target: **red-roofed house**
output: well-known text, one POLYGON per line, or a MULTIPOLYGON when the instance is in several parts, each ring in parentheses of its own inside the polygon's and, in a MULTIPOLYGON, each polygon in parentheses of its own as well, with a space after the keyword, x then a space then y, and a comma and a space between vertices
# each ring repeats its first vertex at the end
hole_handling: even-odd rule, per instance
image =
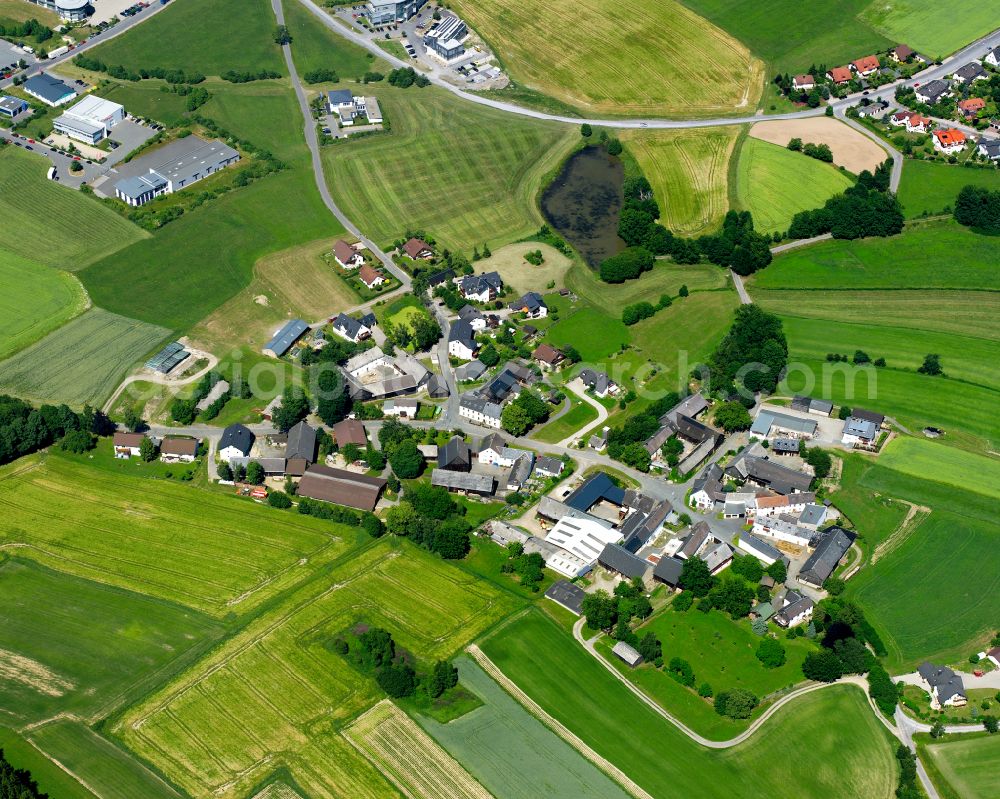
POLYGON ((556 368, 566 358, 562 352, 548 344, 542 343, 533 353, 533 357, 541 366, 545 370, 550 370, 556 368))
POLYGON ((969 98, 959 102, 958 107, 962 114, 968 119, 974 118, 985 106, 985 100, 981 98, 969 98))
POLYGON ((904 110, 900 110, 891 115, 890 120, 890 124, 897 127, 904 126, 911 115, 911 112, 904 110))
POLYGON ((932 121, 929 117, 925 117, 918 114, 910 114, 906 120, 906 128, 908 132, 917 133, 926 133, 930 128, 932 121))
POLYGON ((374 288, 388 282, 382 273, 365 263, 360 269, 358 274, 363 283, 370 289, 374 288))
POLYGON ((810 75, 803 74, 794 76, 792 83, 794 88, 798 90, 809 90, 815 87, 816 83, 814 77, 810 75))
POLYGON ((838 85, 850 82, 853 77, 850 67, 833 67, 827 74, 828 78, 838 85))
POLYGON ((345 268, 354 268, 359 266, 364 263, 364 259, 360 252, 356 250, 349 244, 343 240, 339 240, 335 243, 333 251, 335 258, 340 265, 345 268))
POLYGON ((874 55, 870 55, 852 62, 852 67, 856 70, 858 74, 864 77, 872 74, 879 69, 880 65, 879 59, 874 55))
POLYGON ((403 246, 403 250, 406 255, 413 259, 428 259, 433 257, 433 249, 425 242, 416 238, 410 238, 403 246))
POLYGON ((939 130, 933 131, 934 147, 938 151, 948 154, 953 154, 962 151, 966 144, 966 137, 961 131, 951 128, 951 129, 939 130))

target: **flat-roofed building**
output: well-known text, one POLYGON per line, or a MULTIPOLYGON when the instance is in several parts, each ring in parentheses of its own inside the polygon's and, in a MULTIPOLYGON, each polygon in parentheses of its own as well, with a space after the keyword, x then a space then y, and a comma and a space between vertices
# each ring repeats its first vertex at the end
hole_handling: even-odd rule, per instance
POLYGON ((140 206, 159 194, 176 192, 240 160, 239 152, 220 140, 206 141, 194 135, 176 140, 144 156, 141 162, 148 165, 148 173, 124 179, 115 184, 115 195, 129 205, 140 206))

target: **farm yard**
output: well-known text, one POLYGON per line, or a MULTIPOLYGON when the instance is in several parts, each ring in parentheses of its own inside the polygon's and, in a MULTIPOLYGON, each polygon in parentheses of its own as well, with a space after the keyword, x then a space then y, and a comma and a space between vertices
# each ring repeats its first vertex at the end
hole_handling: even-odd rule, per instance
POLYGON ((577 751, 530 714, 499 686, 471 659, 463 656, 457 660, 461 683, 484 699, 485 705, 446 725, 423 716, 417 718, 423 728, 458 760, 498 799, 533 799, 541 794, 554 799, 624 799, 629 795, 577 751))
POLYGON ((758 122, 751 126, 749 133, 750 138, 785 147, 792 138, 800 138, 804 143, 827 144, 833 153, 833 165, 843 167, 848 171, 857 174, 866 169, 872 171, 889 157, 887 151, 861 133, 836 119, 825 117, 811 117, 804 119, 780 120, 758 122))
POLYGON ((693 236, 709 233, 718 228, 729 206, 729 165, 741 128, 728 126, 710 129, 645 131, 631 130, 621 131, 620 136, 651 185, 660 207, 662 224, 678 235, 693 236))
POLYGON ((456 11, 489 43, 515 81, 588 113, 607 115, 652 114, 708 115, 725 112, 752 112, 762 89, 763 67, 737 40, 673 0, 628 0, 615 6, 614 12, 597 0, 548 3, 532 0, 512 4, 501 0, 463 0, 455 4, 456 11), (698 63, 698 70, 690 71, 685 66, 698 63))
POLYGON ((92 308, 0 364, 0 392, 13 394, 38 402, 66 403, 77 408, 85 404, 100 405, 119 383, 124 374, 154 349, 170 332, 164 328, 121 316, 99 308, 92 308))
POLYGON ((981 733, 918 744, 918 750, 936 787, 943 799, 965 799, 965 797, 986 796, 995 786, 996 765, 1000 756, 1000 741, 997 737, 981 733))
POLYGON ((468 253, 472 245, 488 242, 492 249, 536 231, 543 221, 534 201, 544 176, 556 166, 572 140, 579 138, 578 131, 559 124, 515 117, 457 100, 444 90, 429 86, 417 93, 379 83, 372 91, 392 124, 392 134, 375 136, 330 146, 322 150, 326 179, 334 198, 351 218, 365 220, 367 235, 381 245, 387 245, 410 229, 421 229, 432 233, 441 246, 468 253))
POLYGON ((896 768, 888 733, 873 715, 863 694, 855 687, 834 687, 812 693, 785 707, 745 744, 719 751, 704 750, 647 707, 579 646, 557 623, 534 611, 507 625, 479 644, 496 666, 534 701, 653 795, 731 796, 734 791, 746 798, 793 794, 830 797, 890 796, 896 783, 896 768), (788 735, 811 742, 792 761, 786 758, 788 735), (634 734, 636 728, 645 731, 641 737, 634 734))
POLYGON ((787 148, 751 137, 745 140, 740 150, 736 173, 736 196, 740 208, 751 212, 756 230, 767 232, 786 232, 795 213, 821 207, 826 200, 850 187, 853 182, 834 167, 787 148))
POLYGON ((263 613, 205 659, 125 714, 114 730, 132 749, 168 774, 172 780, 194 795, 243 796, 246 789, 281 764, 290 768, 307 795, 321 799, 338 796, 378 796, 387 793, 387 782, 335 733, 316 737, 315 732, 348 720, 380 698, 376 684, 327 647, 335 636, 359 622, 384 626, 402 646, 424 662, 446 657, 518 606, 521 601, 405 542, 382 539, 334 566, 319 580, 309 581, 263 613))
POLYGON ((13 147, 0 148, 0 184, 5 188, 0 197, 0 250, 34 263, 71 271, 75 271, 149 235, 98 202, 46 179, 48 160, 13 147))
POLYGON ((944 213, 953 207, 958 192, 966 185, 982 186, 991 190, 1000 190, 1000 173, 994 169, 982 169, 962 168, 952 165, 927 161, 905 160, 898 195, 906 217, 911 219, 924 215, 944 213))

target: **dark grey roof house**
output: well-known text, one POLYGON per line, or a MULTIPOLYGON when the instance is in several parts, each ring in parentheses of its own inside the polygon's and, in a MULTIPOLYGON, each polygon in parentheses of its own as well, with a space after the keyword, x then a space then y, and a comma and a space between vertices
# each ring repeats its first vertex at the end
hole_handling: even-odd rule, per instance
POLYGON ((598 557, 598 563, 605 568, 621 575, 630 580, 636 577, 642 578, 649 569, 650 564, 617 544, 609 543, 604 548, 598 557))
POLYGON ((263 348, 263 353, 275 357, 280 357, 285 354, 300 337, 309 329, 309 325, 301 319, 293 319, 286 323, 263 348))
POLYGON ((300 421, 288 431, 285 459, 303 459, 309 463, 315 462, 317 438, 316 430, 311 427, 304 421, 300 421))
POLYGON ((438 468, 447 470, 468 472, 471 468, 471 448, 462 438, 455 436, 439 449, 438 456, 438 468))
POLYGON ((954 79, 964 84, 967 84, 980 79, 987 79, 989 75, 980 63, 973 61, 956 70, 953 74, 954 79))
POLYGON ((225 428, 221 437, 218 450, 221 457, 225 459, 231 457, 248 456, 253 446, 255 439, 253 432, 243 425, 236 423, 225 428))
POLYGON ((929 686, 932 696, 932 706, 940 707, 945 705, 958 706, 966 704, 967 700, 962 677, 951 669, 945 666, 936 666, 928 662, 923 662, 918 668, 919 675, 929 686))
POLYGON ((582 603, 587 594, 583 589, 565 580, 559 580, 552 584, 549 589, 545 592, 544 596, 562 606, 579 617, 582 613, 582 603))
POLYGON ((808 558, 799 574, 799 579, 804 583, 817 587, 821 587, 824 581, 831 575, 854 541, 854 535, 840 527, 834 526, 824 531, 812 555, 808 558))
POLYGON ((653 569, 653 578, 658 581, 664 583, 672 588, 678 587, 683 567, 684 561, 675 557, 662 557, 653 569))

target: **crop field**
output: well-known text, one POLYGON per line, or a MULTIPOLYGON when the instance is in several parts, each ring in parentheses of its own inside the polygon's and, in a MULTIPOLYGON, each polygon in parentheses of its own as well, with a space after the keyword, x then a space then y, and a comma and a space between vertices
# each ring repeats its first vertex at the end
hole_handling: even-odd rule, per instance
POLYGON ((729 163, 741 129, 735 126, 706 129, 642 131, 631 129, 619 134, 650 182, 661 211, 661 223, 677 235, 696 236, 711 232, 718 228, 729 206, 729 163))
POLYGON ((93 793, 61 769, 30 743, 25 737, 10 729, 0 726, 0 746, 8 760, 18 768, 22 768, 31 772, 33 780, 37 783, 39 791, 61 799, 99 799, 93 793))
POLYGON ((685 0, 685 5, 725 30, 749 47, 753 54, 768 63, 767 79, 777 72, 805 72, 811 64, 826 63, 830 65, 841 64, 896 44, 857 17, 872 0, 843 0, 822 9, 805 10, 797 0, 771 0, 766 4, 748 0, 685 0))
POLYGON ((0 502, 7 520, 0 539, 20 553, 53 568, 110 585, 185 604, 216 617, 247 612, 304 576, 301 558, 324 563, 343 553, 354 542, 355 530, 294 514, 282 514, 237 498, 171 482, 134 477, 91 468, 85 461, 51 454, 22 459, 0 471, 0 502))
POLYGON ((0 295, 0 359, 7 357, 40 339, 86 309, 88 300, 79 282, 69 273, 36 264, 19 256, 0 250, 0 284, 5 288, 0 295))
POLYGON ((905 160, 899 187, 898 196, 907 218, 913 218, 926 214, 942 213, 947 208, 953 208, 957 194, 966 185, 982 186, 994 191, 1000 189, 1000 172, 994 169, 973 169, 926 161, 905 160))
POLYGON ((456 661, 462 684, 471 689, 484 700, 485 705, 446 725, 421 715, 419 723, 498 799, 530 799, 542 795, 557 799, 625 799, 628 795, 612 780, 528 712, 496 683, 471 659, 463 657, 456 661))
POLYGON ((64 712, 90 717, 109 711, 135 695, 152 675, 217 638, 222 627, 207 617, 185 608, 45 569, 24 561, 7 560, 0 567, 0 707, 6 718, 14 718, 24 725, 64 712), (116 654, 108 660, 109 650, 116 654))
POLYGON ((821 207, 829 197, 844 191, 853 184, 849 178, 830 165, 775 144, 748 137, 742 145, 737 166, 736 195, 740 206, 752 214, 756 229, 764 232, 787 231, 795 213, 821 207))
POLYGON ((570 391, 564 391, 572 403, 571 409, 558 418, 551 421, 532 434, 533 438, 546 443, 556 443, 594 421, 598 415, 597 410, 590 404, 579 398, 570 391))
POLYGON ((878 461, 881 466, 916 477, 946 484, 965 490, 983 494, 994 499, 1000 499, 1000 460, 961 451, 927 440, 912 438, 902 438, 893 441, 888 445, 878 461))
POLYGON ((307 10, 299 0, 282 0, 285 20, 293 40, 292 50, 296 68, 300 75, 319 69, 333 69, 342 78, 358 78, 368 71, 388 72, 386 63, 376 59, 363 48, 330 31, 307 10))
POLYGON ((749 137, 785 147, 792 138, 800 138, 804 143, 827 144, 831 149, 834 166, 843 167, 856 175, 866 169, 872 171, 889 157, 887 151, 876 142, 837 119, 821 116, 807 118, 765 121, 754 124, 750 129, 749 137))
POLYGON ((551 246, 538 242, 527 241, 507 245, 492 252, 491 257, 480 261, 475 264, 477 271, 498 271, 506 285, 510 285, 518 295, 532 290, 544 293, 546 286, 551 282, 555 282, 555 288, 564 287, 566 275, 572 264, 571 259, 551 246), (543 263, 537 266, 525 260, 523 254, 540 249, 543 255, 543 263))
POLYGON ((991 791, 995 791, 997 766, 1000 761, 1000 737, 983 733, 983 737, 963 735, 950 737, 946 740, 928 743, 919 747, 922 761, 930 760, 928 771, 936 787, 944 799, 965 799, 990 795, 991 791))
POLYGON ((423 662, 450 657, 464 644, 516 608, 521 601, 405 542, 382 539, 284 598, 191 669, 126 713, 114 730, 134 749, 192 795, 244 796, 245 790, 281 764, 290 768, 306 794, 317 799, 345 796, 382 796, 388 785, 342 738, 314 735, 350 718, 381 698, 375 683, 326 646, 339 633, 360 621, 389 628, 397 642, 423 662))
POLYGON ((461 0, 455 9, 493 48, 515 81, 587 112, 622 115, 682 113, 686 115, 706 115, 726 111, 753 111, 761 90, 763 67, 737 40, 673 0, 627 0, 611 8, 597 0, 549 3, 533 0, 512 3, 505 0, 461 0), (696 71, 686 68, 697 63, 696 71))
POLYGON ((466 770, 397 706, 387 699, 382 701, 350 724, 341 734, 368 759, 378 771, 393 781, 407 796, 434 799, 438 797, 454 797, 458 799, 491 799, 491 794, 470 776, 466 770))
POLYGON ((911 46, 933 58, 944 57, 965 46, 994 29, 997 22, 996 14, 971 0, 962 0, 947 11, 939 5, 918 0, 874 0, 860 16, 861 21, 868 23, 894 41, 907 42, 911 46))
POLYGON ((0 149, 0 184, 5 188, 0 197, 0 249, 36 263, 70 271, 75 271, 136 241, 148 237, 147 233, 94 200, 46 179, 47 159, 34 156, 14 147, 0 149), (53 224, 51 220, 73 219, 73 226, 53 224))
POLYGON ((743 745, 720 751, 702 749, 647 706, 616 680, 557 623, 534 611, 499 630, 480 644, 486 655, 535 702, 655 796, 756 797, 795 795, 832 797, 891 797, 896 785, 896 768, 888 735, 872 713, 863 694, 854 687, 832 687, 810 694, 783 708, 743 745), (789 735, 810 743, 791 760, 786 757, 789 735))
POLYGON ((38 402, 66 403, 72 406, 81 406, 87 402, 98 406, 116 387, 123 375, 165 338, 169 330, 112 313, 99 308, 93 308, 0 364, 0 391, 14 394, 38 402))
POLYGON ((240 13, 233 14, 231 3, 226 0, 173 0, 170 6, 147 22, 91 51, 89 55, 111 65, 120 65, 137 70, 144 67, 158 67, 202 72, 206 75, 219 75, 228 70, 251 71, 266 69, 285 74, 284 61, 279 47, 273 41, 275 18, 268 0, 242 0, 240 13), (226 31, 224 38, 217 35, 219 31, 226 31))
POLYGON ((365 231, 376 243, 387 244, 411 228, 429 231, 441 245, 468 253, 473 244, 488 242, 492 248, 532 234, 543 221, 534 201, 544 176, 555 168, 569 143, 579 137, 576 130, 559 124, 528 119, 465 103, 436 88, 396 89, 383 83, 368 85, 392 125, 392 133, 332 145, 322 151, 326 178, 334 197, 351 219, 365 220, 365 231))

